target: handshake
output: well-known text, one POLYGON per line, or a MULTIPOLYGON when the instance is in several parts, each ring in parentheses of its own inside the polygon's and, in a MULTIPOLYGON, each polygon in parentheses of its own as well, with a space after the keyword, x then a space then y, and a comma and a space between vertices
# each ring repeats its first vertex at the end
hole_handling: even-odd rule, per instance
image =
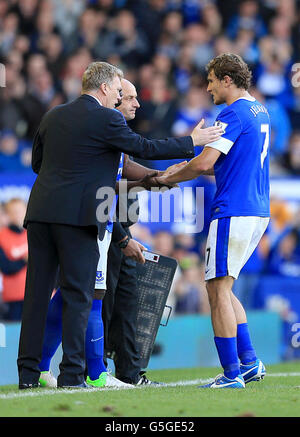
MULTIPOLYGON (((178 187, 177 183, 168 181, 168 178, 175 173, 183 169, 187 164, 187 160, 182 162, 171 166, 167 168, 164 172, 156 171, 144 177, 140 182, 141 185, 144 189, 149 190, 154 187, 162 188, 163 187, 171 188, 178 187)), ((224 132, 221 126, 212 126, 207 128, 203 128, 204 122, 203 118, 193 130, 191 134, 192 141, 194 146, 200 145, 198 146, 209 144, 215 141, 219 140, 220 137, 224 132)), ((183 174, 182 170, 179 174, 183 174)), ((187 172, 188 168, 184 172, 187 172)), ((187 180, 191 178, 188 177, 187 180)), ((170 179, 174 179, 174 177, 170 179)))
POLYGON ((178 184, 174 183, 175 184, 167 183, 162 183, 159 181, 159 177, 163 176, 165 177, 169 176, 174 173, 178 170, 183 167, 187 164, 187 160, 177 164, 175 164, 169 167, 164 171, 154 171, 150 173, 144 177, 140 180, 140 185, 146 190, 151 190, 151 188, 163 188, 161 187, 171 188, 178 187, 178 184))

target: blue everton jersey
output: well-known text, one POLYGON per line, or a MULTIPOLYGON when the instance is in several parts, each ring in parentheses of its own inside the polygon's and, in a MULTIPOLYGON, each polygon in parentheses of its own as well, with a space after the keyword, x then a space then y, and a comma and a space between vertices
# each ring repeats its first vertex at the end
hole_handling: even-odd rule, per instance
POLYGON ((219 140, 205 146, 212 147, 222 152, 214 166, 217 190, 213 202, 211 219, 235 216, 253 216, 266 217, 270 216, 269 195, 269 157, 270 123, 268 112, 264 106, 252 97, 252 99, 240 98, 221 111, 216 120, 215 124, 222 126, 224 132, 219 140))
MULTIPOLYGON (((110 212, 109 217, 109 219, 107 223, 106 230, 107 230, 112 233, 113 229, 113 218, 115 213, 118 197, 118 195, 116 195, 113 202, 110 212)), ((124 160, 124 153, 121 153, 121 155, 118 170, 116 181, 118 182, 122 177, 123 168, 124 160)))

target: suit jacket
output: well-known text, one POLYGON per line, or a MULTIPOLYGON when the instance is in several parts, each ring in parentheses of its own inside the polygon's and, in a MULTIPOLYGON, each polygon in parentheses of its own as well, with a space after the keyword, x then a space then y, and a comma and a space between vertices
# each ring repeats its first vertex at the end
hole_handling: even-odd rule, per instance
POLYGON ((192 158, 194 154, 194 147, 190 136, 179 138, 168 138, 164 140, 149 140, 133 132, 128 126, 123 116, 118 110, 103 107, 91 96, 84 94, 72 102, 57 106, 45 114, 34 139, 32 155, 32 168, 38 175, 31 192, 24 222, 25 228, 30 221, 39 222, 67 224, 77 226, 98 226, 99 239, 103 238, 106 222, 98 222, 96 215, 97 207, 102 200, 96 198, 97 190, 102 187, 108 187, 115 188, 120 152, 124 152, 135 157, 149 159, 192 158))

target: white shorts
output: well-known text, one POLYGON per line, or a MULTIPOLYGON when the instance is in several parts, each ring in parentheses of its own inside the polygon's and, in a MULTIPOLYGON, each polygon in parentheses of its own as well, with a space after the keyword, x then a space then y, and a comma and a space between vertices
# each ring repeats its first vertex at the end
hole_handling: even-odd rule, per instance
POLYGON ((106 230, 102 241, 98 240, 99 253, 100 255, 98 264, 97 268, 95 284, 95 289, 102 289, 106 290, 107 265, 107 260, 108 252, 111 240, 112 233, 106 230))
POLYGON ((205 263, 205 281, 218 277, 231 276, 237 279, 241 270, 257 246, 267 227, 269 222, 269 217, 241 216, 237 217, 228 217, 216 219, 211 222, 206 246, 205 263))

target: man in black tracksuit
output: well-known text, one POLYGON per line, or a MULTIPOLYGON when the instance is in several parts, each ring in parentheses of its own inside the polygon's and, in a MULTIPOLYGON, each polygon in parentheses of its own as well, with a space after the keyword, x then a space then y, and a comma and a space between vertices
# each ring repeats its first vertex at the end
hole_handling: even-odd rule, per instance
MULTIPOLYGON (((136 331, 138 296, 137 282, 136 259, 129 253, 128 242, 131 238, 130 227, 134 222, 128 219, 128 209, 132 203, 139 199, 129 199, 127 193, 119 194, 119 201, 116 209, 117 219, 122 200, 126 200, 125 213, 127 217, 127 222, 117 220, 114 224, 112 238, 107 259, 107 292, 103 300, 102 315, 104 326, 105 350, 106 358, 110 357, 114 360, 116 377, 125 382, 133 384, 155 384, 147 379, 145 373, 141 371, 139 353, 135 339, 136 331)), ((126 120, 134 119, 136 110, 139 106, 135 88, 128 80, 122 80, 122 90, 123 94, 122 103, 118 108, 123 114, 126 120)), ((135 179, 137 180, 148 174, 149 170, 133 162, 129 157, 125 155, 124 167, 130 167, 130 174, 136 175, 135 179)))
MULTIPOLYGON (((113 232, 107 260, 107 277, 106 284, 107 292, 103 300, 102 315, 104 325, 105 355, 114 359, 116 378, 124 382, 138 385, 153 384, 160 384, 148 380, 140 365, 140 359, 136 339, 137 308, 138 304, 137 273, 136 265, 137 259, 134 247, 135 239, 128 243, 131 239, 130 226, 138 219, 132 220, 126 220, 114 222, 113 232)), ((127 202, 126 216, 132 202, 138 199, 128 199, 127 190, 140 185, 145 189, 151 189, 152 184, 148 180, 148 188, 145 179, 150 176, 151 170, 138 164, 125 155, 123 175, 130 174, 132 180, 128 181, 127 188, 119 199, 115 213, 119 213, 119 205, 124 197, 127 202), (143 180, 143 184, 138 183, 143 180)), ((127 120, 134 120, 136 110, 140 106, 137 100, 136 90, 133 84, 122 78, 122 103, 118 108, 127 120)), ((169 168, 165 172, 171 172, 180 166, 185 165, 186 160, 169 168)), ((155 172, 158 177, 163 172, 155 172)), ((121 215, 124 216, 124 207, 121 215)))
MULTIPOLYGON (((111 356, 114 360, 116 377, 125 382, 135 384, 143 384, 148 383, 145 375, 141 371, 139 361, 139 353, 135 339, 137 314, 138 296, 136 266, 136 261, 128 256, 125 255, 117 242, 112 241, 108 252, 107 275, 107 292, 103 301, 102 317, 103 317, 105 341, 105 351, 107 356, 110 356, 110 352, 115 352, 111 356)), ((124 234, 131 238, 130 227, 133 223, 129 222, 119 224, 124 234)), ((115 225, 113 233, 121 232, 115 225)))
MULTIPOLYGON (((127 221, 116 221, 114 224, 111 243, 108 253, 107 264, 107 292, 103 300, 102 315, 104 325, 105 353, 106 358, 110 357, 114 360, 116 377, 127 383, 142 385, 149 384, 159 384, 148 380, 145 374, 141 369, 139 353, 136 341, 136 329, 138 302, 136 259, 127 246, 128 242, 131 238, 130 227, 137 219, 133 221, 128 218, 128 211, 133 202, 138 202, 138 197, 129 200, 127 193, 119 194, 119 201, 116 209, 117 219, 119 211, 122 207, 122 216, 126 213, 127 221)), ((132 120, 135 116, 135 110, 139 107, 135 87, 129 81, 122 79, 122 90, 123 94, 122 103, 118 108, 123 114, 126 120, 132 120)), ((125 156, 124 167, 130 168, 128 173, 136 180, 140 180, 149 173, 149 169, 141 166, 125 156)), ((127 190, 134 186, 134 182, 128 182, 127 190)))

